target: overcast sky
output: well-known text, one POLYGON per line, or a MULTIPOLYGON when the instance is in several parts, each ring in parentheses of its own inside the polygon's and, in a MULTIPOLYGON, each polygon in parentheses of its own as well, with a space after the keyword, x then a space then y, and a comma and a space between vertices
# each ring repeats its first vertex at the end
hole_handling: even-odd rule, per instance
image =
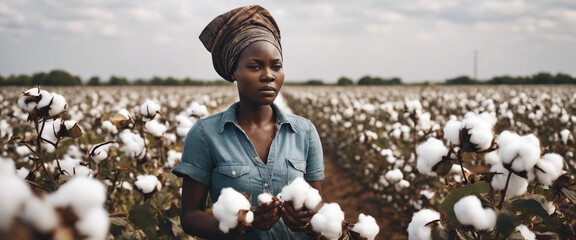
POLYGON ((334 82, 342 75, 356 80, 365 75, 402 78, 405 82, 438 81, 462 75, 474 76, 474 50, 478 50, 478 79, 487 79, 497 75, 531 75, 538 72, 567 73, 576 77, 576 1, 572 0, 413 0, 391 1, 351 0, 314 1, 310 0, 270 1, 146 0, 93 0, 89 1, 69 0, 0 0, 0 75, 27 74, 55 69, 62 69, 86 79, 92 76, 98 76, 106 80, 112 75, 148 79, 154 76, 201 79, 208 80, 219 78, 212 66, 210 55, 198 39, 200 32, 217 15, 244 4, 257 3, 268 9, 278 22, 281 31, 286 80, 322 79, 326 82, 334 82))

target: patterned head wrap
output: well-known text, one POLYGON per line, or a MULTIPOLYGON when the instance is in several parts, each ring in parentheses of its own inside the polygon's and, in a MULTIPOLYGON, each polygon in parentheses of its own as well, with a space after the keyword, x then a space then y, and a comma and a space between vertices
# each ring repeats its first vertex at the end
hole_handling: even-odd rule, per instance
POLYGON ((233 82, 232 75, 234 71, 233 67, 239 56, 242 50, 252 43, 259 41, 268 41, 276 47, 282 56, 282 50, 280 42, 280 32, 274 19, 267 10, 258 5, 252 5, 234 9, 219 16, 212 20, 204 29, 199 37, 201 41, 208 51, 212 53, 213 64, 216 71, 219 75, 228 81, 233 82))

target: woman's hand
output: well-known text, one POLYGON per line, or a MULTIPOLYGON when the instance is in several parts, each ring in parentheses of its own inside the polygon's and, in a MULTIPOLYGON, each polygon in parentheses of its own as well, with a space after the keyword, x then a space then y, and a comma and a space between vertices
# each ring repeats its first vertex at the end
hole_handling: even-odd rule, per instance
POLYGON ((314 210, 295 210, 291 202, 284 202, 282 210, 282 218, 285 224, 291 231, 295 232, 299 232, 306 231, 310 225, 310 221, 313 215, 316 214, 323 204, 321 202, 314 210))
POLYGON ((275 198, 271 201, 263 204, 256 207, 254 211, 254 220, 252 223, 252 227, 261 230, 268 230, 279 220, 281 216, 280 208, 281 202, 275 198))

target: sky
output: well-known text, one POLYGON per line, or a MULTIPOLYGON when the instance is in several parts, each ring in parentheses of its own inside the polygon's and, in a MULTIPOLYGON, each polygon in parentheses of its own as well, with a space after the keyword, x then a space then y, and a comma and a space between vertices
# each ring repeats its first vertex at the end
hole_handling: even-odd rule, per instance
POLYGON ((269 10, 276 20, 281 31, 286 81, 301 81, 317 79, 332 83, 343 76, 356 80, 365 75, 384 78, 399 77, 405 82, 441 81, 463 75, 474 77, 474 56, 477 51, 477 79, 482 80, 501 75, 526 76, 540 72, 565 73, 576 77, 576 0, 398 0, 394 1, 350 0, 315 1, 311 0, 265 1, 164 0, 0 0, 0 75, 28 74, 55 69, 63 69, 86 80, 94 75, 106 80, 112 75, 136 79, 149 79, 155 76, 207 80, 220 79, 211 64, 211 56, 198 39, 200 32, 215 17, 236 7, 251 4, 258 4, 269 10))

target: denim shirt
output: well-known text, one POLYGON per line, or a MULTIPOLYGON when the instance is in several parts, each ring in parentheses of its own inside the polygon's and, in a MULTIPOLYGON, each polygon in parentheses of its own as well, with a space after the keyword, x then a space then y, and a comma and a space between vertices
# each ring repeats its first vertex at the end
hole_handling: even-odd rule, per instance
MULTIPOLYGON (((171 171, 178 176, 187 176, 209 187, 209 193, 212 200, 216 202, 223 188, 231 187, 250 196, 252 206, 257 206, 257 196, 265 191, 275 196, 281 192, 282 188, 297 177, 302 177, 307 181, 319 181, 324 179, 323 152, 319 136, 313 124, 307 119, 295 115, 283 113, 275 104, 271 105, 274 111, 276 123, 276 134, 270 146, 267 165, 261 160, 252 143, 237 121, 236 110, 239 103, 235 103, 225 111, 199 120, 195 124, 185 138, 181 162, 171 171)), ((281 219, 270 230, 263 231, 250 227, 244 236, 247 239, 311 239, 301 232, 295 233, 285 226, 281 219)))

